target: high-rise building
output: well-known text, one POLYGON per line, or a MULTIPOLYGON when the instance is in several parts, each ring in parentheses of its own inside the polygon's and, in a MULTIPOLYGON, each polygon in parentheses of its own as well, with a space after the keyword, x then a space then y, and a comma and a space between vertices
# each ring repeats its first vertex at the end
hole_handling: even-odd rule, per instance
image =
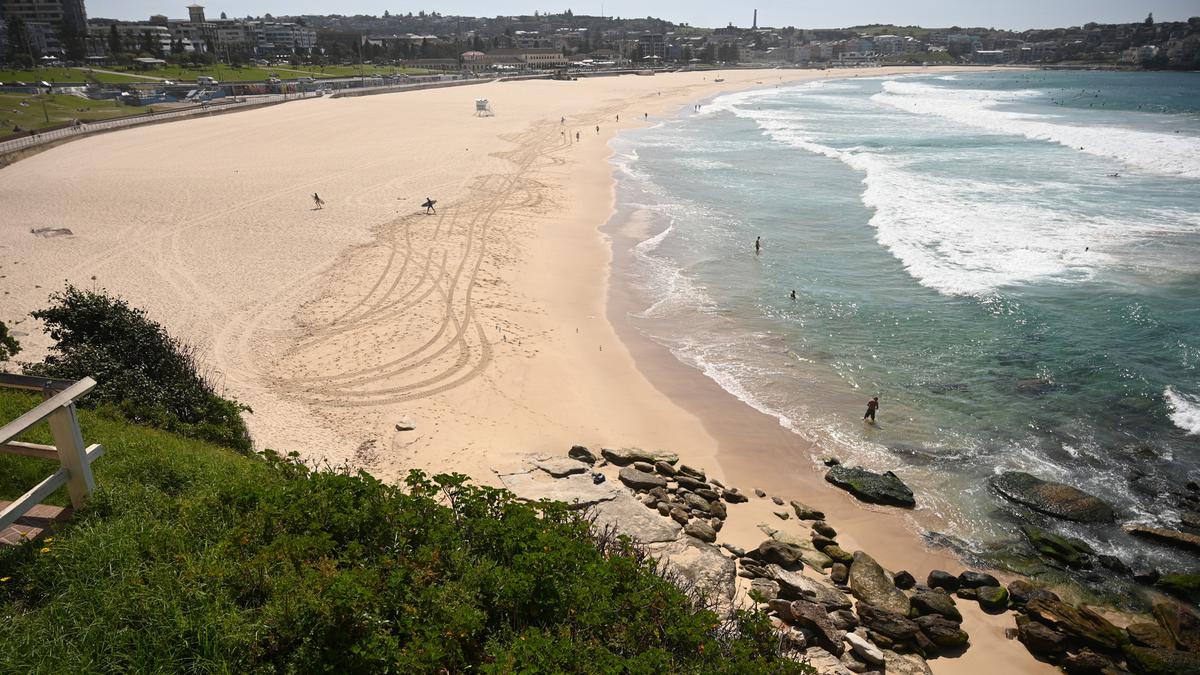
POLYGON ((80 33, 86 32, 86 13, 83 0, 0 0, 0 19, 19 17, 27 23, 43 24, 55 29, 64 25, 80 33))

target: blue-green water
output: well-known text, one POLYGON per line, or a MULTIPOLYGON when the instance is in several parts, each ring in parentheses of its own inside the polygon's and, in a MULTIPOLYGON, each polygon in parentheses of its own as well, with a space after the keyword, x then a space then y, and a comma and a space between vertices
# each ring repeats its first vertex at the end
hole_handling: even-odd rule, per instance
MULTIPOLYGON (((975 543, 1005 541, 1014 525, 984 482, 998 470, 1017 469, 1078 486, 1114 502, 1125 521, 1177 526, 1184 483, 1200 478, 1200 76, 1192 74, 1022 72, 845 79, 722 96, 684 115, 614 141, 622 219, 637 211, 651 218, 650 237, 636 244, 630 279, 646 306, 633 320, 642 330, 732 393, 847 462, 897 470, 917 491, 928 525, 975 543), (879 425, 860 422, 867 398, 881 396, 879 425)), ((1191 563, 1169 552, 1132 544, 1118 529, 1054 525, 1108 552, 1174 569, 1191 563)))

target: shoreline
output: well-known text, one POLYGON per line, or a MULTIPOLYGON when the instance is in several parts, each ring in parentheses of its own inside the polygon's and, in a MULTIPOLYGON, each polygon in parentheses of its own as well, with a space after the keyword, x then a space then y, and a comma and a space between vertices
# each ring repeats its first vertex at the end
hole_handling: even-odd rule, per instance
MULTIPOLYGON (((795 436, 634 332, 613 298, 615 249, 602 229, 616 210, 610 141, 618 113, 621 130, 718 94, 764 86, 772 76, 796 81, 925 72, 927 67, 833 72, 823 71, 723 71, 573 82, 530 81, 433 90, 414 96, 319 100, 94 136, 38 154, 0 171, 0 199, 12 205, 12 227, 0 231, 0 273, 7 276, 4 316, 36 361, 48 346, 31 322, 11 320, 43 305, 64 280, 121 294, 173 333, 201 346, 229 393, 255 408, 248 421, 259 446, 300 451, 309 459, 366 468, 383 480, 400 480, 410 468, 459 472, 493 484, 498 468, 531 452, 560 454, 576 443, 598 448, 631 445, 675 451, 749 492, 756 487, 827 510, 848 547, 862 545, 886 567, 923 576, 930 568, 963 569, 948 552, 930 552, 900 512, 866 506, 833 491, 814 473, 795 436), (47 202, 74 236, 53 241, 29 235, 44 219, 47 202), (465 105, 478 96, 490 97, 498 116, 472 119, 465 105), (424 215, 417 206, 427 195, 439 200, 437 214, 424 215), (313 191, 327 200, 324 211, 308 209, 313 191), (46 175, 75 186, 64 193, 46 175), (186 163, 161 163, 162 157, 189 157, 186 163), (396 429, 409 419, 414 431, 396 429)), ((935 673, 953 673, 1003 657, 1013 673, 1051 671, 1002 635, 1012 620, 964 607, 973 646, 960 657, 933 661, 935 673)), ((772 517, 766 501, 721 533, 723 541, 754 547, 764 538, 755 525, 772 517)))

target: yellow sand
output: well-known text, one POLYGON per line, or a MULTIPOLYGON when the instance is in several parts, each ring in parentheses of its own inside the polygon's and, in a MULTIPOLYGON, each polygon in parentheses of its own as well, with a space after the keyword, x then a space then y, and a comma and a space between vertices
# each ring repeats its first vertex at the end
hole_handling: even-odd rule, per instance
MULTIPOLYGON (((847 547, 860 544, 894 569, 960 568, 947 554, 924 550, 907 515, 871 513, 824 485, 789 451, 799 443, 720 392, 643 343, 636 366, 630 348, 637 340, 610 323, 606 306, 609 248, 598 228, 612 213, 613 187, 607 142, 618 130, 646 124, 714 93, 800 80, 896 73, 898 68, 847 71, 738 71, 503 83, 356 98, 303 101, 231 115, 166 124, 85 138, 0 169, 0 318, 19 334, 29 361, 43 356, 48 340, 27 315, 65 282, 116 292, 201 349, 212 376, 228 394, 253 407, 249 425, 258 445, 366 468, 387 480, 403 476, 410 468, 459 471, 493 483, 490 467, 530 451, 562 453, 571 445, 662 447, 750 491, 755 475, 775 494, 826 506, 847 547), (72 237, 46 239, 30 233, 39 227, 71 228, 72 237), (495 117, 474 117, 474 98, 490 98, 495 117), (741 435, 718 432, 736 417, 753 430, 741 435), (437 200, 437 215, 424 215, 420 206, 427 196, 437 200), (410 419, 416 430, 396 432, 400 420, 410 419), (314 191, 326 204, 313 210, 314 191), (646 369, 661 372, 652 384, 646 369)), ((1001 634, 1012 618, 968 614, 974 646, 958 659, 932 661, 936 673, 1049 671, 1001 634)), ((762 539, 749 513, 722 532, 726 539, 748 546, 762 539)))

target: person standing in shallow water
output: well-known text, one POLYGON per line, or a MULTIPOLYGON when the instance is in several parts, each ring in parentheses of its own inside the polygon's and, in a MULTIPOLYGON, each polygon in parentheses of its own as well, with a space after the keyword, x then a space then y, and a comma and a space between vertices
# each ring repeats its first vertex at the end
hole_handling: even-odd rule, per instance
POLYGON ((874 423, 877 410, 879 406, 879 402, 878 397, 873 397, 867 404, 867 409, 863 419, 865 420, 870 419, 871 422, 874 423))
POLYGON ((755 243, 755 251, 756 255, 760 254, 761 248, 761 236, 757 236, 755 243))

